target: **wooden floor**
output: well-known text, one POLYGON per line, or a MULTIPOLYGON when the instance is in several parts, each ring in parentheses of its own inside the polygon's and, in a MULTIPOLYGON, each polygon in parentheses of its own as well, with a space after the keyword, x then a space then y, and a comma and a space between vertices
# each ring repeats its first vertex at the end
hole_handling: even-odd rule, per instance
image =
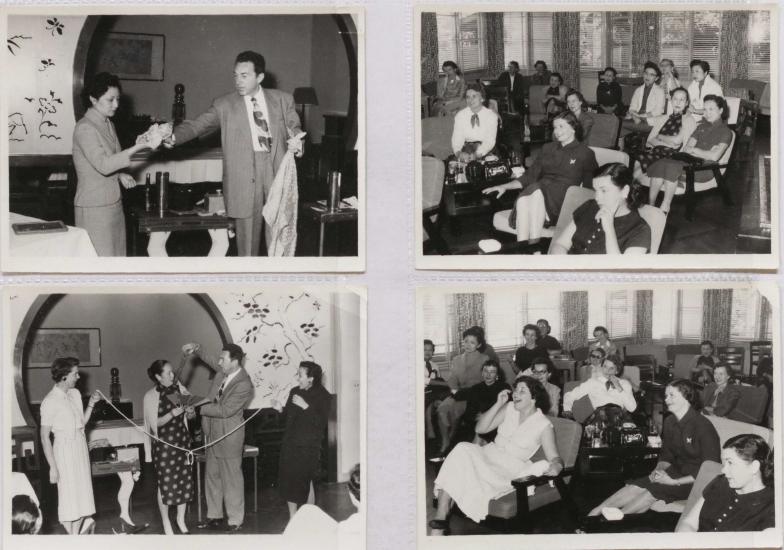
MULTIPOLYGON (((239 534, 278 534, 282 533, 289 519, 287 504, 279 497, 276 487, 259 487, 259 512, 253 513, 253 475, 245 467, 244 476, 246 489, 245 496, 245 507, 246 513, 242 529, 239 534)), ((131 517, 137 525, 151 524, 142 534, 163 534, 163 529, 155 497, 154 473, 150 465, 145 465, 142 476, 135 486, 132 498, 131 517)), ((115 475, 110 477, 94 478, 93 488, 96 508, 96 534, 112 534, 112 529, 118 527, 119 508, 116 499, 119 480, 115 475)), ((337 521, 342 521, 356 511, 349 499, 346 483, 321 483, 317 488, 316 504, 337 521)), ((50 502, 48 506, 44 505, 44 523, 41 534, 65 534, 65 530, 57 521, 57 511, 55 502, 50 502)), ((195 502, 187 508, 186 522, 192 534, 206 535, 226 533, 197 529, 197 514, 195 502)), ((175 507, 170 507, 171 517, 175 533, 179 533, 175 522, 175 507)), ((202 515, 206 517, 206 503, 202 502, 202 515)))
MULTIPOLYGON (((669 213, 660 248, 659 254, 725 254, 770 253, 770 240, 756 237, 760 218, 759 207, 759 156, 770 155, 770 141, 764 128, 759 128, 753 152, 742 159, 733 158, 727 173, 727 180, 731 189, 734 205, 725 206, 717 190, 707 191, 699 194, 694 221, 685 220, 685 201, 676 197, 669 213), (740 237, 744 234, 752 234, 752 237, 740 237)), ((499 235, 492 229, 492 213, 478 215, 463 217, 455 224, 446 219, 442 229, 442 235, 453 254, 475 254, 477 241, 499 235)), ((425 253, 437 253, 426 246, 425 253)))

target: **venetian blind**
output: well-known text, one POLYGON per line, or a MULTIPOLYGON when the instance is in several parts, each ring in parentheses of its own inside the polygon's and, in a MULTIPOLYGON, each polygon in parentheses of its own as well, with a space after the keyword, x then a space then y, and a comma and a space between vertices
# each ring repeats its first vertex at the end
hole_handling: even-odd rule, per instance
POLYGON ((702 336, 702 323, 703 293, 703 289, 687 289, 680 291, 679 302, 679 331, 678 335, 679 339, 692 339, 699 340, 702 336))
POLYGON ((543 60, 551 71, 557 71, 558 67, 553 67, 553 37, 552 12, 535 12, 529 14, 530 20, 532 51, 532 67, 536 60, 543 60))
POLYGON ((503 16, 504 44, 504 61, 505 67, 511 61, 515 61, 519 63, 521 69, 528 69, 528 36, 527 13, 505 12, 503 16))
POLYGON ((755 80, 770 81, 770 12, 766 11, 759 11, 757 12, 752 12, 749 22, 749 58, 748 77, 755 80))
POLYGON ((465 17, 459 17, 458 56, 460 60, 460 64, 462 71, 467 71, 479 69, 486 67, 484 40, 484 19, 482 14, 475 14, 465 17))
POLYGON ((423 294, 421 304, 422 311, 423 337, 434 341, 436 354, 442 354, 446 353, 448 340, 447 329, 447 316, 446 299, 444 295, 437 292, 423 294))
POLYGON ((605 37, 604 12, 580 12, 580 68, 583 70, 595 69, 597 70, 602 68, 606 65, 604 56, 605 44, 605 37))
POLYGON ((641 70, 632 66, 632 18, 630 12, 611 12, 609 15, 610 39, 610 49, 611 64, 618 72, 624 72, 641 70))
POLYGON ((437 15, 437 22, 439 69, 440 71, 445 61, 452 61, 458 64, 457 45, 457 14, 450 14, 448 15, 437 15))
POLYGON ((758 325, 760 317, 760 297, 759 293, 751 289, 733 289, 732 298, 732 307, 730 329, 730 334, 731 340, 754 340, 758 331, 758 325))

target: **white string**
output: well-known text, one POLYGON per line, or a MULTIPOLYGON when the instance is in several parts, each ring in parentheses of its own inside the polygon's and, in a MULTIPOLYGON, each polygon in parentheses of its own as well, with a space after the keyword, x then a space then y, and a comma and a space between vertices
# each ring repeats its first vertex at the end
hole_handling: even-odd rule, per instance
POLYGON ((161 439, 150 433, 140 426, 136 424, 121 411, 98 389, 96 391, 112 409, 116 412, 134 428, 144 434, 148 437, 163 444, 186 453, 186 461, 189 466, 193 464, 195 459, 195 452, 206 449, 218 443, 232 434, 241 428, 263 410, 260 408, 240 424, 230 431, 217 439, 199 447, 191 449, 184 448, 161 439))

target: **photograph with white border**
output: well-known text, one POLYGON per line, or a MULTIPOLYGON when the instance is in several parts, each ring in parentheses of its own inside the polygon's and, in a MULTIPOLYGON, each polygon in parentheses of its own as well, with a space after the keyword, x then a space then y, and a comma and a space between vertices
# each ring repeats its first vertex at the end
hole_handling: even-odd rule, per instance
POLYGON ((782 542, 781 505, 780 458, 774 450, 780 440, 781 378, 772 365, 780 350, 779 292, 774 284, 745 282, 578 284, 565 281, 558 284, 451 285, 417 288, 416 357, 417 395, 417 532, 419 548, 483 548, 497 545, 539 548, 779 548, 782 542), (656 533, 642 538, 631 533, 656 533))
POLYGON ((778 8, 773 4, 681 4, 581 4, 545 5, 420 4, 414 8, 415 228, 418 269, 633 269, 711 269, 772 270, 778 267, 778 82, 778 8))
MULTIPOLYGON (((166 535, 166 545, 201 548, 218 544, 241 548, 310 548, 365 548, 366 499, 366 294, 363 287, 332 285, 297 286, 246 284, 212 285, 182 284, 176 285, 68 286, 63 285, 7 286, 3 294, 4 358, 2 431, 13 445, 3 460, 3 548, 23 548, 32 542, 22 534, 36 535, 35 548, 99 548, 107 545, 105 538, 75 539, 69 535, 166 535), (181 534, 194 535, 179 543, 181 534)), ((146 542, 127 538, 111 542, 129 548, 146 542)))
POLYGON ((4 7, 0 12, 7 45, 2 57, 3 73, 16 75, 3 80, 0 109, 10 128, 1 139, 0 248, 4 272, 357 272, 365 269, 365 168, 364 9, 334 5, 291 6, 123 6, 4 7))

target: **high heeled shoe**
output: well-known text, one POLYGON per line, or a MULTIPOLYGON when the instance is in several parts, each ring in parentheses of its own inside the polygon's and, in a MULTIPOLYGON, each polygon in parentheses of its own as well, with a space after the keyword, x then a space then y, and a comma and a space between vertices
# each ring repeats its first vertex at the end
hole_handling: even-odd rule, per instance
POLYGON ((448 536, 451 532, 448 519, 432 519, 428 524, 431 530, 438 530, 442 531, 442 536, 448 536))
POLYGON ((136 534, 145 530, 146 530, 150 523, 146 523, 143 525, 135 525, 128 522, 121 517, 120 516, 118 526, 112 528, 113 534, 136 534))
POLYGON ((176 523, 178 529, 182 535, 189 535, 191 534, 189 530, 187 528, 185 529, 182 528, 179 523, 176 523))
POLYGON ((90 534, 94 534, 95 530, 96 523, 93 517, 88 517, 83 523, 80 529, 79 535, 90 534))

